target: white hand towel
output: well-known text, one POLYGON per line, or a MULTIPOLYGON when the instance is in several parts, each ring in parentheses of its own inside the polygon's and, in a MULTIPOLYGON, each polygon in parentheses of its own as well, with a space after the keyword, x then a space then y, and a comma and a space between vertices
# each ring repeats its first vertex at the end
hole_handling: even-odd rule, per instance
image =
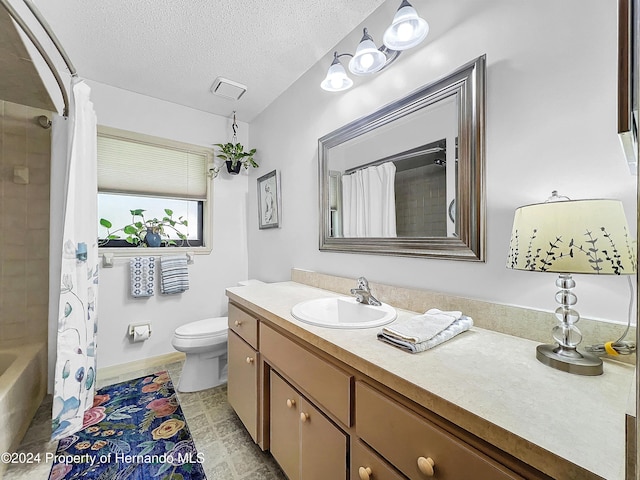
POLYGON ((419 343, 427 341, 431 339, 452 325, 457 320, 461 318, 463 312, 457 311, 443 311, 434 308, 429 310, 424 314, 415 316, 403 322, 395 323, 387 327, 383 327, 383 333, 388 336, 394 337, 400 340, 415 343, 419 343))
POLYGON ((417 343, 407 341, 388 335, 382 331, 377 334, 378 339, 397 347, 408 351, 412 353, 418 353, 432 348, 449 340, 459 334, 470 329, 473 325, 472 317, 464 316, 455 321, 447 328, 432 338, 426 341, 417 343))

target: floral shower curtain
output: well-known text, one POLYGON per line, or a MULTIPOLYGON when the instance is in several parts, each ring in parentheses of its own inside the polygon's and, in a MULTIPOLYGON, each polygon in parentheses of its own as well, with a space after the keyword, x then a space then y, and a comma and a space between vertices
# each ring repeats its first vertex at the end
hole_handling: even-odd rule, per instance
POLYGON ((85 411, 92 407, 95 392, 98 270, 97 227, 97 161, 96 146, 97 140, 96 117, 90 97, 90 89, 82 80, 72 79, 71 106, 68 119, 54 118, 52 137, 52 155, 66 155, 67 173, 61 260, 60 292, 58 314, 57 356, 56 360, 52 417, 52 440, 60 439, 82 429, 85 411))

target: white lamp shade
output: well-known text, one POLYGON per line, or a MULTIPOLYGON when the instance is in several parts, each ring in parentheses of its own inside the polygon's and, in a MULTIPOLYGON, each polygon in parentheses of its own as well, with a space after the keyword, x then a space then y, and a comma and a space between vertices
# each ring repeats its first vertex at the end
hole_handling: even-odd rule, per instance
POLYGON ((386 47, 391 50, 400 51, 414 47, 423 41, 426 37, 429 31, 429 25, 425 20, 418 16, 417 12, 408 2, 404 2, 396 13, 391 25, 386 30, 383 37, 383 42, 386 47))
POLYGON ((349 63, 349 70, 356 75, 366 75, 374 73, 382 69, 386 62, 386 56, 379 50, 371 39, 367 38, 364 38, 359 44, 353 57, 349 63))
POLYGON ((338 60, 331 65, 325 78, 321 83, 321 88, 327 91, 335 92, 349 89, 353 85, 353 81, 348 77, 344 68, 338 60))
POLYGON ((517 209, 515 213, 507 263, 507 268, 523 270, 564 273, 599 274, 632 274, 636 272, 636 261, 635 250, 621 201, 616 200, 599 199, 593 200, 558 201, 524 206, 517 209))

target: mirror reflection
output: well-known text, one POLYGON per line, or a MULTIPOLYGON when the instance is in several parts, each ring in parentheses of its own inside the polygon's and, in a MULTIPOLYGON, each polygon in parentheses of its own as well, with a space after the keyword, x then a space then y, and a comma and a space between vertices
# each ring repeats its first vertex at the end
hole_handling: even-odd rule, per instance
POLYGON ((331 222, 331 237, 455 237, 456 140, 458 135, 458 97, 453 95, 407 116, 332 148, 328 156, 331 222), (399 144, 403 150, 397 153, 399 144))
POLYGON ((319 140, 321 222, 320 249, 358 252, 482 260, 483 236, 482 220, 483 122, 484 57, 480 57, 448 76, 329 134, 319 140))

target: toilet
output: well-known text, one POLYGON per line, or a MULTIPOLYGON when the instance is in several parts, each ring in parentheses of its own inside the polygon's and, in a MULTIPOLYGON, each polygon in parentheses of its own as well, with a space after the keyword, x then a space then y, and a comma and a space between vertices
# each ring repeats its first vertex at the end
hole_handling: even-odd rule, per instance
MULTIPOLYGON (((175 349, 186 354, 186 359, 179 379, 178 392, 194 392, 214 387, 227 382, 227 355, 228 317, 212 317, 188 323, 177 328, 174 333, 172 344, 175 349)), ((248 280, 237 283, 240 286, 263 282, 255 280, 248 280)))
POLYGON ((196 321, 180 326, 175 330, 172 344, 175 349, 186 354, 186 359, 179 379, 178 392, 193 392, 211 388, 226 382, 227 378, 227 343, 228 333, 227 317, 216 317, 196 321))

